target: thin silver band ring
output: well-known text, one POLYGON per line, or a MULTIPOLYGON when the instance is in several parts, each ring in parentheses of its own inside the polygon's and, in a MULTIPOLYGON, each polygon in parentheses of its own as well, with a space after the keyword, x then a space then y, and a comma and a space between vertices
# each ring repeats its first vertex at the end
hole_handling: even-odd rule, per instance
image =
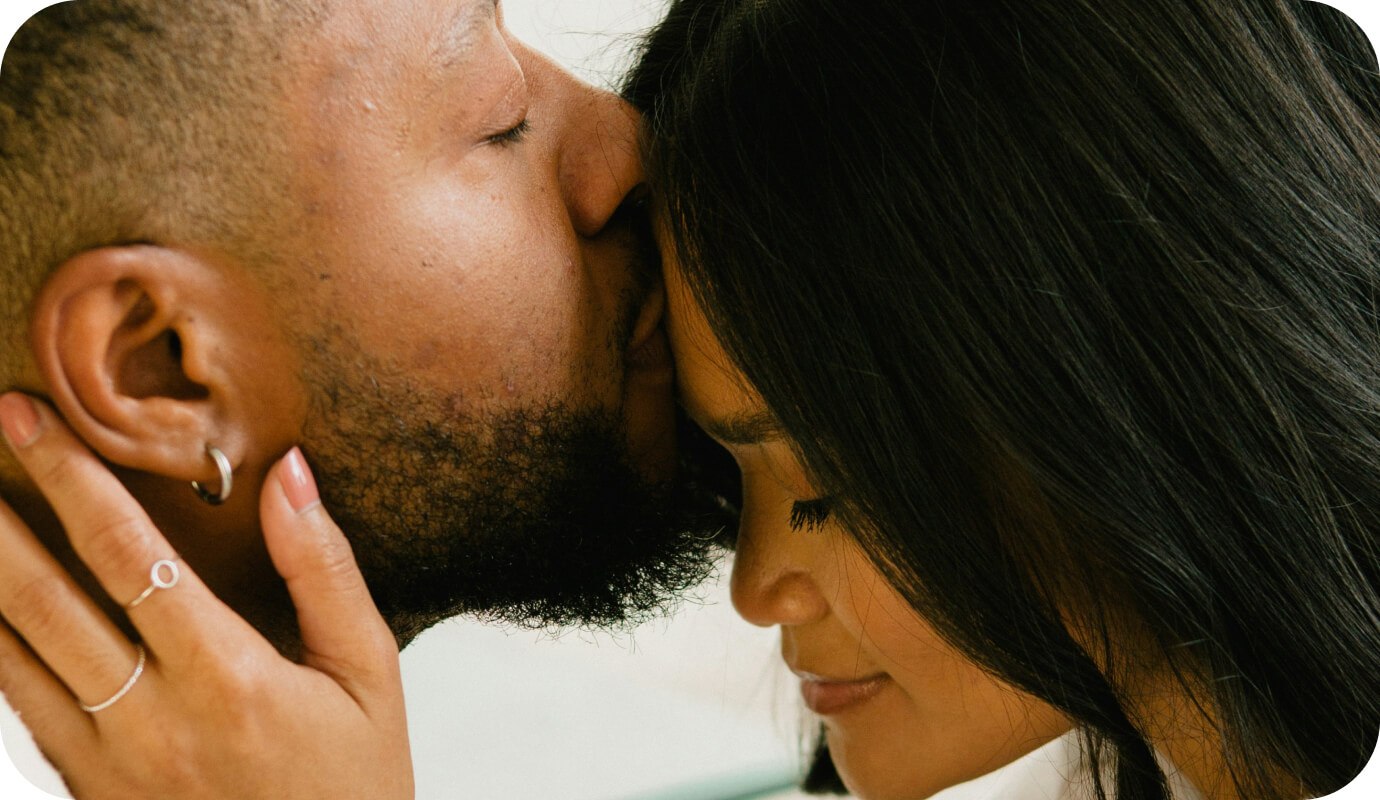
POLYGON ((79 703, 80 708, 87 713, 95 713, 110 707, 125 696, 134 686, 143 673, 146 662, 146 651, 143 644, 136 645, 138 653, 138 661, 133 673, 125 683, 112 697, 101 703, 91 706, 79 703))

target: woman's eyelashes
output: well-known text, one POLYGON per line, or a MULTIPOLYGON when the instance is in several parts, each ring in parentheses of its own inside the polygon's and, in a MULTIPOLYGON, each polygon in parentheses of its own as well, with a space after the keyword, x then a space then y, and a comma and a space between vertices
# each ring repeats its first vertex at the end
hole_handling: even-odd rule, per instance
POLYGON ((830 516, 830 502, 828 498, 817 498, 817 499, 793 502, 789 518, 789 524, 792 530, 799 531, 813 531, 822 528, 830 516))
POLYGON ((504 146, 516 144, 522 141, 530 129, 530 124, 528 118, 524 117, 521 121, 514 126, 502 132, 488 137, 488 141, 493 144, 504 146))

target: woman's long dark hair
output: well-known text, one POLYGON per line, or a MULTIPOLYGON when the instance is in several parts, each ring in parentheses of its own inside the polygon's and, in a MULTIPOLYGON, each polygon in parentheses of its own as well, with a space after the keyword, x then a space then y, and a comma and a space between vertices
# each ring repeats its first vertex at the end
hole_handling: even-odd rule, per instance
POLYGON ((1061 708, 1085 730, 1099 791, 1127 800, 1168 796, 1145 729, 1132 717, 1138 685, 1171 678, 1213 722, 1239 791, 1253 799, 1323 794, 1344 786, 1366 764, 1380 727, 1380 192, 1375 60, 1362 33, 1331 8, 1282 0, 679 0, 648 43, 627 95, 647 113, 649 171, 673 230, 683 269, 727 349, 793 438, 815 482, 888 578, 947 639, 997 676, 1061 708))

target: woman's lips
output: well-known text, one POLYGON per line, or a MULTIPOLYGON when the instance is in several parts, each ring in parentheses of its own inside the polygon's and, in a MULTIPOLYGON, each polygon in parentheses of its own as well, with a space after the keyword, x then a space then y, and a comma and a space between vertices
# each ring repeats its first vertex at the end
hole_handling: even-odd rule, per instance
POLYGON ((887 674, 881 674, 865 678, 845 681, 827 679, 806 673, 797 673, 801 679, 801 695, 807 706, 815 713, 824 716, 840 713, 865 702, 880 692, 891 680, 887 674))

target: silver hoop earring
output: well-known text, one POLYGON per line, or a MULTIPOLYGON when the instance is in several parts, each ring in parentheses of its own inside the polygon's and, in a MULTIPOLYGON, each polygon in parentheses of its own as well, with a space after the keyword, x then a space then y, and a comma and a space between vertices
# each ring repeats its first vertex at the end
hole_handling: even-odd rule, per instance
POLYGON ((218 506, 222 504, 229 498, 232 489, 233 477, 232 467, 227 457, 216 447, 208 443, 205 450, 215 464, 219 472, 220 482, 219 492, 213 493, 196 481, 192 481, 191 486, 201 500, 211 506, 218 506))

